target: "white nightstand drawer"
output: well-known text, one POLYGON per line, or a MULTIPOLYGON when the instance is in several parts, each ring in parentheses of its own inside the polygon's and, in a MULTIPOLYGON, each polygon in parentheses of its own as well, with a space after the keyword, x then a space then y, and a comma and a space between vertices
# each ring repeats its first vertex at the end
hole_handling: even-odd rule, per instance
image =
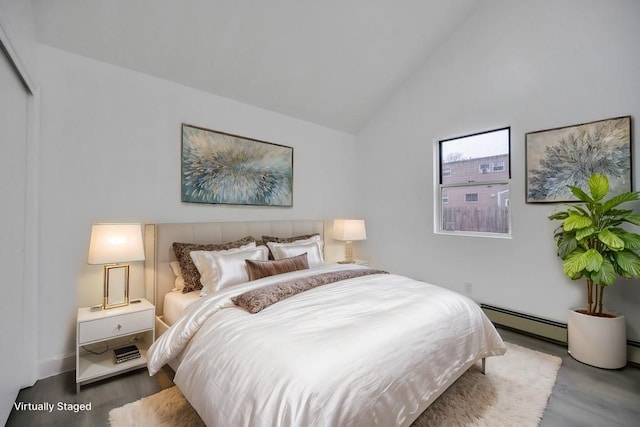
POLYGON ((140 331, 153 328, 154 324, 154 314, 153 310, 146 310, 137 312, 83 322, 80 322, 78 326, 78 343, 82 344, 94 341, 103 340, 123 335, 131 334, 140 331))

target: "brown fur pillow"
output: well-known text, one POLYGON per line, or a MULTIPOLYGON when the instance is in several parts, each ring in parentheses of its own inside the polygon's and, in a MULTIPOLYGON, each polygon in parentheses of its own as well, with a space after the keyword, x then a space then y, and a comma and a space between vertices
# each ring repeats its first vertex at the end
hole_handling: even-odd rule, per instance
POLYGON ((294 242, 300 240, 304 240, 309 239, 315 236, 320 236, 320 233, 309 234, 289 237, 284 238, 282 237, 267 236, 265 235, 262 236, 262 241, 266 243, 266 242, 285 243, 289 243, 294 242))

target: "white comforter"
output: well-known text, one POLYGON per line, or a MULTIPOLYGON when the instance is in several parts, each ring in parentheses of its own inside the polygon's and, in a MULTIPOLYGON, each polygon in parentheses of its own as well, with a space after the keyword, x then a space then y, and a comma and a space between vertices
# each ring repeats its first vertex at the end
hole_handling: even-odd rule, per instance
POLYGON ((397 275, 371 275, 318 287, 281 301, 253 315, 231 303, 230 298, 247 290, 302 275, 360 267, 352 265, 335 265, 261 279, 222 293, 205 297, 190 307, 188 314, 161 336, 150 349, 148 367, 152 375, 181 352, 182 361, 173 380, 209 427, 244 426, 407 426, 423 411, 425 402, 439 393, 462 367, 483 357, 504 354, 505 345, 491 323, 473 301, 452 291, 397 275))

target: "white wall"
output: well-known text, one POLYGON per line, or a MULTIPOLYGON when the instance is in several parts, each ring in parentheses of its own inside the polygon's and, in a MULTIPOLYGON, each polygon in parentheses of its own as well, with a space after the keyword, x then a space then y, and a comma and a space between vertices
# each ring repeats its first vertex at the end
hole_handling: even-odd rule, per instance
MULTIPOLYGON (((351 214, 355 209, 355 190, 353 166, 355 158, 355 138, 349 135, 155 78, 40 45, 38 55, 42 91, 40 199, 41 236, 39 350, 42 377, 70 367, 68 356, 73 354, 75 341, 75 320, 77 307, 101 303, 101 267, 86 265, 91 223, 127 221, 144 223, 268 219, 330 219, 351 214), (293 208, 270 208, 188 204, 180 202, 181 126, 182 122, 294 147, 294 193, 293 208)), ((132 297, 141 296, 141 269, 138 264, 132 273, 132 297)))
POLYGON ((27 146, 27 108, 28 96, 4 52, 0 50, 0 109, 4 113, 0 115, 0 197, 3 201, 3 207, 0 211, 0 269, 3 273, 0 282, 0 290, 2 294, 0 301, 0 311, 6 321, 0 322, 0 339, 4 344, 0 358, 0 424, 5 422, 11 410, 11 405, 24 382, 25 372, 27 368, 23 354, 27 339, 22 321, 24 314, 25 240, 25 213, 26 179, 25 171, 27 146), (6 351, 7 347, 14 350, 6 351))
POLYGON ((32 385, 36 379, 36 362, 37 342, 33 338, 37 329, 37 311, 36 307, 37 283, 37 123, 38 111, 37 90, 30 77, 33 73, 34 36, 29 2, 0 0, 0 176, 0 196, 3 202, 0 212, 0 269, 3 273, 0 283, 1 292, 0 309, 3 319, 0 329, 0 339, 10 351, 2 351, 0 358, 0 424, 6 421, 20 388, 32 385))
MULTIPOLYGON (((545 218, 559 206, 542 204, 525 204, 525 167, 524 134, 528 132, 630 114, 635 119, 631 134, 638 135, 637 121, 640 117, 640 58, 637 54, 640 37, 640 2, 632 0, 622 1, 545 0, 531 1, 491 0, 482 3, 464 25, 441 47, 368 124, 358 135, 358 209, 367 220, 367 255, 375 265, 464 292, 464 282, 472 283, 472 297, 477 301, 564 322, 568 308, 584 305, 584 291, 581 283, 573 283, 562 275, 560 262, 556 257, 552 232, 555 225, 545 218), (513 239, 498 239, 434 235, 434 141, 440 139, 509 125, 512 132, 512 172, 510 205, 512 210, 513 239)), ((626 315, 629 339, 640 340, 640 283, 625 281, 605 291, 605 305, 626 315)), ((634 166, 634 188, 639 190, 638 167, 634 166)))

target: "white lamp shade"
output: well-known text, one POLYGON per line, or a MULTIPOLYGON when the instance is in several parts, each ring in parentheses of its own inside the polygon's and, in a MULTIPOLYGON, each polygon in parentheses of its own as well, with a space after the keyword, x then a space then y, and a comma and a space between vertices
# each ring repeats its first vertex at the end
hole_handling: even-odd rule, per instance
POLYGON ((88 264, 108 264, 124 262, 142 261, 145 260, 141 224, 98 224, 92 226, 91 236, 88 259, 88 264))
POLYGON ((367 238, 366 233, 365 222, 364 220, 350 219, 335 219, 333 225, 334 239, 342 241, 349 241, 364 240, 367 238))

